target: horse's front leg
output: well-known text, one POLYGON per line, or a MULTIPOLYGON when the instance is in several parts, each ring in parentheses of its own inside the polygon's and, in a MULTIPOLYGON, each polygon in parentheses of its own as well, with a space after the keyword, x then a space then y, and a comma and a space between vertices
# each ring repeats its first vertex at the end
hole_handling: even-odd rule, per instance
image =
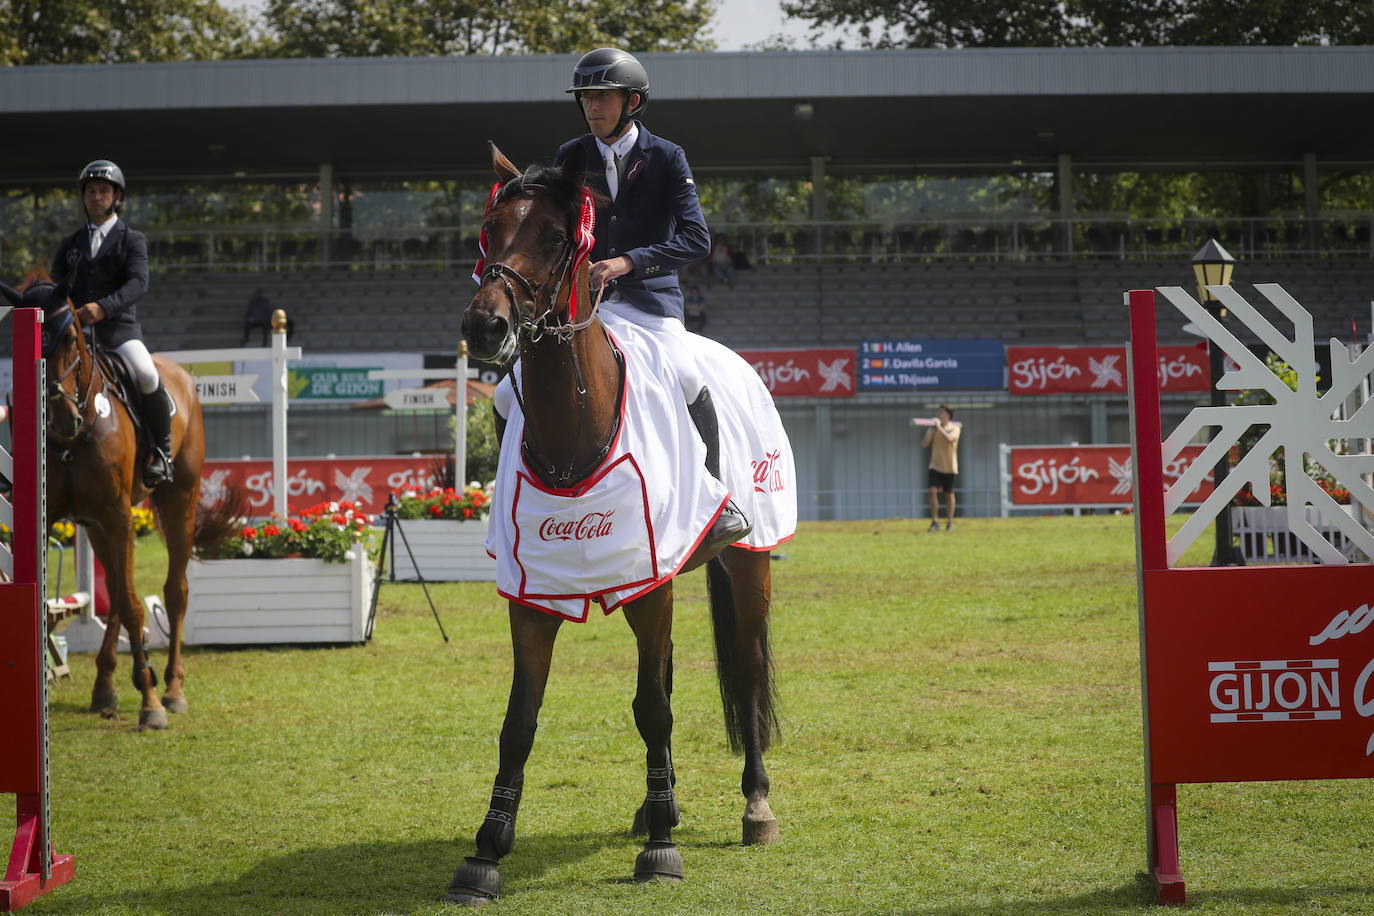
POLYGON ((169 713, 180 714, 188 712, 189 708, 184 692, 185 673, 182 661, 182 631, 188 603, 188 588, 186 569, 191 558, 194 539, 195 509, 199 486, 198 478, 191 477, 191 487, 185 486, 181 478, 156 489, 152 495, 157 506, 168 554, 168 566, 163 591, 168 627, 168 657, 164 675, 165 684, 162 702, 169 713))
POLYGON ((511 601, 509 611, 514 657, 514 673, 507 711, 500 738, 499 767, 492 793, 489 809, 477 834, 475 855, 466 858, 454 875, 447 894, 448 901, 473 906, 480 906, 499 896, 503 888, 497 862, 513 848, 516 821, 523 783, 523 769, 531 751, 551 663, 552 652, 561 619, 511 601))
POLYGON ((673 720, 669 696, 671 691, 671 635, 673 600, 672 582, 668 583, 625 607, 624 613, 636 637, 639 658, 636 696, 633 703, 634 719, 646 746, 646 797, 643 809, 649 839, 635 862, 635 879, 642 882, 658 878, 681 880, 683 876, 682 858, 671 838, 671 831, 678 821, 670 747, 673 720))
POLYGON ((138 725, 142 729, 166 729, 167 713, 158 696, 156 688, 158 683, 143 637, 145 615, 133 578, 134 532, 131 518, 126 514, 119 519, 102 521, 102 528, 109 534, 105 539, 108 562, 102 558, 106 570, 111 609, 103 651, 106 646, 114 647, 116 638, 109 634, 122 623, 129 638, 133 686, 142 693, 138 725))

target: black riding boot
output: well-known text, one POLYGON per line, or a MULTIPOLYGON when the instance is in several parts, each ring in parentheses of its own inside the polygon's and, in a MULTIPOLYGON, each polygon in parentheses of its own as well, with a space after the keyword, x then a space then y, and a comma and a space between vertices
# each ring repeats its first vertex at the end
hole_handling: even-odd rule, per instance
MULTIPOLYGON (((719 436, 717 416, 708 387, 704 386, 693 403, 688 404, 688 412, 706 446, 706 466, 709 473, 718 480, 720 479, 719 436)), ((731 499, 720 514, 705 538, 704 545, 710 550, 721 549, 738 541, 749 534, 753 524, 731 499)))
POLYGON ((171 480, 173 475, 171 452, 171 419, 175 411, 175 405, 163 384, 159 382, 158 388, 153 392, 143 396, 142 403, 143 418, 150 432, 153 446, 147 465, 143 469, 143 483, 150 488, 171 480))

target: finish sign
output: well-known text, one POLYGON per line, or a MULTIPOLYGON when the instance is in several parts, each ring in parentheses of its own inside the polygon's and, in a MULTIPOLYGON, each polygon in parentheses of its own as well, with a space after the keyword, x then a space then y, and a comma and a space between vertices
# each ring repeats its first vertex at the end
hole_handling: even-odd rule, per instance
POLYGON ((398 410, 445 409, 449 407, 447 390, 442 388, 412 388, 394 390, 385 394, 384 401, 388 407, 398 410))
POLYGON ((258 374, 245 374, 241 375, 218 375, 196 376, 194 379, 198 398, 202 404, 255 403, 261 401, 253 389, 253 385, 258 378, 258 374))

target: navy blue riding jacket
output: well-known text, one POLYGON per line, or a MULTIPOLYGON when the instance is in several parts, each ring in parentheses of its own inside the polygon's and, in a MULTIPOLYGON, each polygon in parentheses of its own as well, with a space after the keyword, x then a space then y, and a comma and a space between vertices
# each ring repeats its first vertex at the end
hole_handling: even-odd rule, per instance
MULTIPOLYGON (((596 210, 595 243, 590 256, 594 262, 627 255, 635 269, 613 282, 622 299, 646 313, 684 318, 683 296, 676 269, 701 260, 709 254, 710 239, 691 172, 683 148, 651 134, 637 121, 639 135, 625 163, 616 200, 596 210)), ((582 144, 588 158, 588 185, 610 197, 603 169, 597 167, 603 160, 594 136, 590 132, 561 146, 555 161, 560 166, 575 146, 582 144)))
POLYGON ((85 225, 63 240, 48 272, 59 283, 70 276, 72 283, 70 296, 77 308, 93 300, 101 305, 108 317, 95 324, 94 331, 97 339, 105 348, 114 348, 132 339, 142 339, 142 330, 136 315, 136 303, 147 291, 149 279, 147 244, 143 234, 128 227, 122 219, 118 219, 93 260, 90 255, 90 233, 85 225))

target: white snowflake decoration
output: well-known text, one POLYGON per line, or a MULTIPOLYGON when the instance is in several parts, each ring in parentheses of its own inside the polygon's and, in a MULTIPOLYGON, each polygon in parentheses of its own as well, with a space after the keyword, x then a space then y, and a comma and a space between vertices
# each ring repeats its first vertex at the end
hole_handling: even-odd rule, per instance
POLYGON ((1374 558, 1374 535, 1357 519, 1361 511, 1374 517, 1374 491, 1360 475, 1374 471, 1374 456, 1336 453, 1329 444, 1332 439, 1346 442, 1374 435, 1374 401, 1367 401, 1347 420, 1330 419, 1342 404, 1374 370, 1374 347, 1367 347, 1357 360, 1336 338, 1331 339, 1332 384, 1325 394, 1318 395, 1312 316, 1277 284, 1256 284, 1256 289, 1295 325, 1291 341, 1230 286, 1208 286, 1210 293, 1299 375, 1295 392, 1181 287, 1160 287, 1159 292, 1224 351, 1233 363, 1217 384, 1218 389, 1233 391, 1261 389, 1274 398, 1275 404, 1194 408, 1163 442, 1163 460, 1167 467, 1205 427, 1217 430, 1202 453, 1165 492, 1165 513, 1174 513, 1224 455, 1251 426, 1270 427, 1167 543, 1168 564, 1172 565, 1248 483, 1259 502, 1269 505, 1269 457, 1281 446, 1284 450, 1289 529, 1325 564, 1346 564, 1347 558, 1308 521, 1306 507, 1312 506, 1326 524, 1333 527, 1369 558, 1374 558), (1305 454, 1351 493, 1355 515, 1348 513, 1316 483, 1303 466, 1305 454))

